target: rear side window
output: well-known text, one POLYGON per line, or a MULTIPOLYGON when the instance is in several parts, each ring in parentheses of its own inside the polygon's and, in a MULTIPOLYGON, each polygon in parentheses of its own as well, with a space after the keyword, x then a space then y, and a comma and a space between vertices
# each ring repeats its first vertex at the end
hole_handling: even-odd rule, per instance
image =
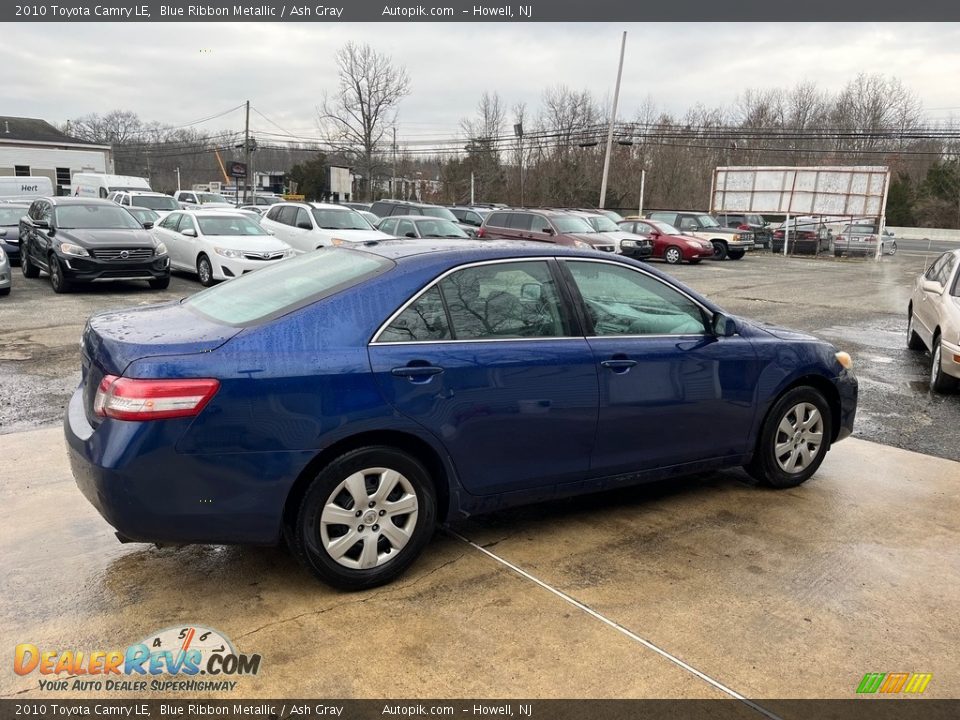
POLYGON ((507 227, 508 214, 499 212, 490 214, 486 221, 486 226, 499 227, 507 227))
POLYGON ((379 336, 378 342, 399 342, 447 340, 451 338, 443 302, 438 286, 433 286, 414 303, 405 309, 379 336))
POLYGON ((677 217, 675 213, 663 212, 655 212, 650 214, 650 219, 665 222, 674 225, 677 217))
POLYGON ((528 231, 533 228, 535 220, 540 220, 543 225, 547 225, 546 221, 538 217, 528 213, 513 213, 508 220, 508 227, 512 229, 528 231))
POLYGON ((288 313, 353 286, 391 269, 394 265, 392 261, 372 254, 345 248, 323 248, 240 277, 196 294, 184 301, 185 306, 214 321, 232 325, 249 325, 288 313))
POLYGON ((294 226, 296 222, 297 212, 299 208, 295 206, 283 206, 278 216, 278 222, 291 226, 294 226))
POLYGON ((272 208, 267 212, 266 217, 273 221, 278 221, 279 216, 283 206, 278 205, 272 208))

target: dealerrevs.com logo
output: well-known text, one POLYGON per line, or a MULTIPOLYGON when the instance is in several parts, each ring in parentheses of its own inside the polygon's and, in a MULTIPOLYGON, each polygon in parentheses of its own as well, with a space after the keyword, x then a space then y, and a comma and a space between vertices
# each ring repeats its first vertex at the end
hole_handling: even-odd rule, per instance
POLYGON ((239 653, 225 635, 214 629, 198 625, 165 628, 122 650, 112 650, 42 649, 31 643, 17 644, 14 655, 14 673, 23 676, 39 674, 39 689, 52 692, 81 690, 129 692, 148 691, 233 691, 238 683, 232 677, 258 674, 261 663, 261 655, 239 653))

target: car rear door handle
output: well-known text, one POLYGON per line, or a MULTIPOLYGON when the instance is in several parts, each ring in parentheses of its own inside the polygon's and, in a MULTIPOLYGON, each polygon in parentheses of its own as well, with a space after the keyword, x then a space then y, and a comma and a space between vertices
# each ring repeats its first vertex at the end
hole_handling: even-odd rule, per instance
POLYGON ((618 373, 625 373, 631 368, 637 365, 637 361, 624 358, 608 359, 601 362, 602 366, 618 373))
POLYGON ((443 373, 444 369, 440 367, 431 365, 408 365, 408 366, 393 368, 391 374, 397 377, 407 377, 411 382, 418 383, 428 383, 433 376, 443 373))

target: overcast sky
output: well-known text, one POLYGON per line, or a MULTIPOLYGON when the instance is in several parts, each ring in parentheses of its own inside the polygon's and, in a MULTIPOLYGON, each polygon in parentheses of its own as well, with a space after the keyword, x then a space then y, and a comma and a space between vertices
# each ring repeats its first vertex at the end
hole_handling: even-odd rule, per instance
MULTIPOLYGON (((598 99, 612 95, 621 30, 628 30, 620 117, 629 119, 648 95, 661 108, 677 113, 698 102, 710 107, 731 104, 744 88, 788 87, 808 79, 832 91, 862 71, 895 75, 918 94, 931 118, 960 115, 960 24, 602 24, 476 24, 418 23, 348 24, 37 23, 7 25, 0 51, 2 113, 56 121, 116 109, 132 110, 142 118, 179 126, 247 101, 287 131, 297 135, 315 134, 314 114, 319 95, 335 87, 334 51, 346 40, 369 43, 408 68, 413 90, 400 107, 400 140, 455 133, 460 119, 472 112, 482 90, 498 91, 508 106, 520 100, 535 108, 544 88, 561 83, 575 89, 590 88, 598 99)), ((243 130, 242 111, 198 126, 210 130, 243 130)), ((251 123, 254 131, 281 132, 254 112, 251 123)))

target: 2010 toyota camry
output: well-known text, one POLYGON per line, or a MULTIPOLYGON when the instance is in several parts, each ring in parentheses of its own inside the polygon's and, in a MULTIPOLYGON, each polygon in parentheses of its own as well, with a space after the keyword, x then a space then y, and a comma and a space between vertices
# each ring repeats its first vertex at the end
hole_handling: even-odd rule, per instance
POLYGON ((609 254, 516 242, 388 240, 351 248, 323 248, 176 302, 93 316, 82 334, 82 382, 70 402, 64 427, 78 487, 124 540, 170 543, 276 543, 285 539, 310 571, 335 586, 356 589, 386 583, 408 567, 428 541, 436 523, 502 507, 741 464, 757 479, 775 487, 795 487, 816 472, 831 444, 851 434, 858 388, 847 354, 817 338, 729 316, 713 303, 646 265, 609 254))

